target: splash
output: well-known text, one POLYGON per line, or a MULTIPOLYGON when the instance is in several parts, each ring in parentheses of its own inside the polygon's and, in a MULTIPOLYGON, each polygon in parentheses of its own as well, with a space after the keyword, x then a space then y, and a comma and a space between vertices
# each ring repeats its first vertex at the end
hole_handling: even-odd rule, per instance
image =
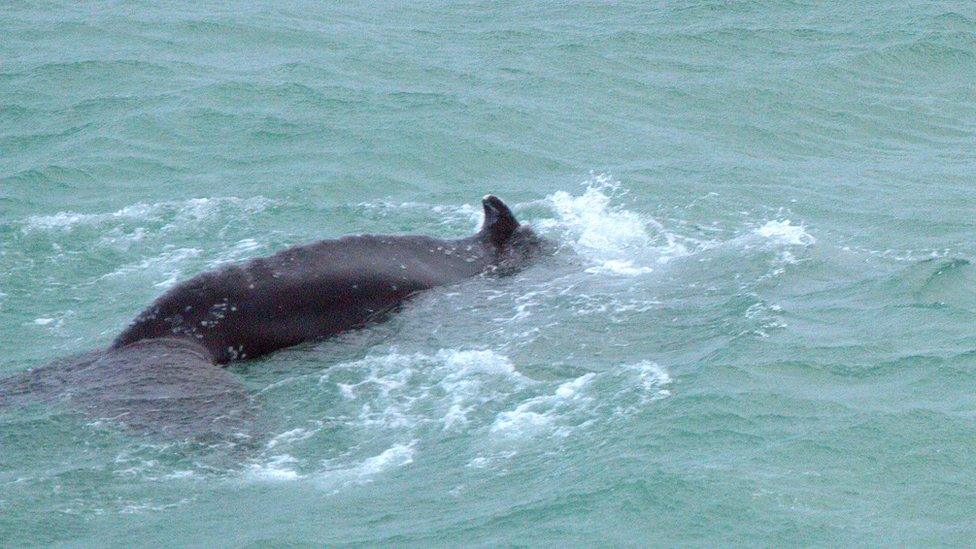
POLYGON ((652 239, 646 229, 646 222, 636 213, 610 205, 612 199, 620 194, 620 184, 602 173, 588 183, 583 195, 573 196, 564 191, 558 191, 548 198, 560 222, 574 234, 576 244, 585 249, 604 252, 614 252, 629 248, 648 246, 652 239))
POLYGON ((535 222, 541 229, 558 232, 574 250, 594 264, 586 270, 592 274, 603 274, 621 276, 638 276, 653 272, 656 266, 691 254, 696 246, 692 239, 684 238, 669 230, 660 222, 648 216, 628 210, 613 203, 626 195, 619 182, 606 174, 598 174, 585 183, 585 191, 578 197, 560 190, 546 198, 546 203, 556 217, 535 222))

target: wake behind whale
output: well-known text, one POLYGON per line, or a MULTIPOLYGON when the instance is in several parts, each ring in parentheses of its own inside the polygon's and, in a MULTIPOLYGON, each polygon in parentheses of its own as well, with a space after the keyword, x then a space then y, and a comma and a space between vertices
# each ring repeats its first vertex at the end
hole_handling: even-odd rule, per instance
POLYGON ((168 290, 143 312, 115 340, 109 348, 76 355, 0 381, 0 405, 27 402, 65 402, 91 417, 112 419, 136 432, 173 437, 233 434, 248 436, 257 416, 257 405, 237 377, 220 366, 233 361, 259 357, 278 349, 360 328, 381 320, 416 293, 486 273, 503 275, 515 272, 547 247, 531 228, 520 224, 502 200, 490 195, 483 198, 484 220, 480 231, 471 237, 447 240, 421 236, 365 235, 348 237, 292 247, 275 254, 200 274, 168 290))

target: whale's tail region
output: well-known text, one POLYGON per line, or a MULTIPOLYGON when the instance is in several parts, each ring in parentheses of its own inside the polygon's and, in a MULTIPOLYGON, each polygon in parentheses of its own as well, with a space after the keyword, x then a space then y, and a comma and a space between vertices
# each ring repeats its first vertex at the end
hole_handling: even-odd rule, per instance
POLYGON ((94 351, 57 360, 50 364, 0 380, 0 407, 40 402, 69 403, 88 417, 123 424, 130 432, 173 438, 215 439, 250 435, 257 415, 257 404, 231 372, 214 364, 205 349, 191 341, 160 338, 144 340, 116 349, 94 351))

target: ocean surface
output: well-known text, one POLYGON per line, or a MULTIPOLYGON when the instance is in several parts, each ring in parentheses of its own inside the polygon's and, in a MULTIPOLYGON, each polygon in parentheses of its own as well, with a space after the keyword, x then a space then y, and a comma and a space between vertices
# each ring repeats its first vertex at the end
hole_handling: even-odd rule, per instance
POLYGON ((78 2, 5 0, 0 15, 0 376, 104 345, 167 287, 198 272, 309 241, 352 233, 470 234, 480 224, 480 197, 490 191, 511 203, 518 217, 558 243, 559 252, 512 278, 479 278, 421 295, 386 324, 231 366, 260 405, 264 431, 246 441, 161 440, 120 430, 112 421, 51 404, 0 409, 0 546, 530 545, 972 546, 976 538, 976 10, 969 1, 421 2, 78 2))

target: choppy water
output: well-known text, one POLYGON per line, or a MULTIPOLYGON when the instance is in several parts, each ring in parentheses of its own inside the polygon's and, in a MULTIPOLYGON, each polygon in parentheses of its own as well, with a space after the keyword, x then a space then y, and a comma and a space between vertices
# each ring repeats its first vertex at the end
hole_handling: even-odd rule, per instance
POLYGON ((460 237, 478 225, 478 197, 492 191, 514 204, 518 215, 563 244, 562 253, 511 279, 481 279, 426 294, 387 324, 234 368, 263 406, 268 432, 246 449, 135 437, 67 410, 44 405, 0 412, 0 545, 377 543, 390 544, 644 544, 971 545, 976 537, 976 189, 976 12, 970 2, 806 2, 802 1, 581 3, 265 3, 15 2, 0 5, 0 371, 9 374, 107 343, 142 307, 172 283, 199 271, 305 241, 355 232, 408 232, 460 237))

